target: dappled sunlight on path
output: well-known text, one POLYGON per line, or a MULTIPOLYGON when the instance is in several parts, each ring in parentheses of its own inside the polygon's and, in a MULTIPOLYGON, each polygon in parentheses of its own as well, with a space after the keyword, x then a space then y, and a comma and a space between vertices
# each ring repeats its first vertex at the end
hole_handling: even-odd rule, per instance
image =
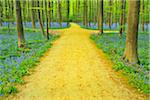
POLYGON ((37 67, 35 71, 31 76, 27 76, 25 80, 26 80, 27 84, 23 85, 20 91, 15 97, 11 98, 11 100, 141 100, 142 96, 136 92, 135 91, 134 89, 127 88, 127 86, 121 82, 117 75, 115 75, 115 74, 111 68, 112 67, 112 63, 106 58, 104 54, 101 50, 97 49, 93 42, 89 39, 90 33, 94 32, 95 31, 79 28, 81 27, 76 24, 72 23, 70 28, 61 30, 63 31, 63 32, 61 37, 56 41, 55 42, 52 48, 41 58, 41 62, 40 63, 37 67))

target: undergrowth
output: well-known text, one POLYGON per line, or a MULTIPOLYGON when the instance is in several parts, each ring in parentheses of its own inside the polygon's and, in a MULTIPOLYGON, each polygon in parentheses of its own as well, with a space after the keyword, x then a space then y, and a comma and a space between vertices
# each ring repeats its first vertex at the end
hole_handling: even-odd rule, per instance
POLYGON ((52 46, 51 42, 57 38, 58 38, 58 36, 50 34, 50 39, 51 40, 47 41, 43 38, 41 32, 40 34, 39 30, 25 29, 26 46, 27 47, 23 49, 19 49, 17 46, 17 33, 15 29, 11 28, 11 32, 7 32, 8 30, 4 28, 0 30, 0 96, 5 96, 12 93, 17 92, 15 85, 17 83, 23 84, 24 82, 25 81, 21 78, 25 75, 28 75, 29 73, 29 69, 33 67, 39 63, 39 58, 52 46))
POLYGON ((145 93, 145 94, 149 94, 150 92, 149 85, 150 87, 149 78, 150 78, 149 73, 150 68, 149 65, 149 34, 145 32, 146 33, 139 33, 138 42, 138 53, 140 61, 140 65, 131 65, 126 62, 123 59, 122 61, 122 57, 125 47, 125 37, 126 39, 125 33, 121 39, 118 34, 112 33, 104 33, 104 34, 99 36, 95 34, 91 35, 90 39, 94 40, 97 46, 97 47, 102 49, 104 53, 106 53, 108 57, 112 60, 114 64, 113 68, 117 71, 122 71, 124 76, 126 76, 130 84, 131 84, 135 87, 139 89, 138 90, 145 93))

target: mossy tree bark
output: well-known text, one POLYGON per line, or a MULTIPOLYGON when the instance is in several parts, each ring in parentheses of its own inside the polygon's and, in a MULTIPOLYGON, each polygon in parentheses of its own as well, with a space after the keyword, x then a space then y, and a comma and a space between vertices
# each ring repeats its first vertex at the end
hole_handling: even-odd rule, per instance
POLYGON ((16 0, 16 23, 18 35, 18 47, 20 48, 24 48, 25 46, 25 42, 24 33, 22 19, 22 15, 20 1, 18 0, 16 0))
POLYGON ((137 42, 138 38, 138 27, 139 19, 140 5, 140 1, 138 0, 129 0, 128 15, 128 27, 126 41, 126 46, 124 54, 124 57, 123 58, 130 63, 134 64, 139 63, 137 51, 138 46, 137 42))
POLYGON ((100 30, 100 34, 103 34, 103 0, 98 0, 98 13, 97 11, 98 17, 98 29, 100 30))

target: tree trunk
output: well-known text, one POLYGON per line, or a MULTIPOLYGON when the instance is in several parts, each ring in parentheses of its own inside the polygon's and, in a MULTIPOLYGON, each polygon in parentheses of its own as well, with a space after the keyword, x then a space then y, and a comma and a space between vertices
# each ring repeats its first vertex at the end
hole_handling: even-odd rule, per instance
POLYGON ((40 12, 41 16, 41 21, 44 28, 45 24, 44 21, 45 23, 44 17, 43 4, 43 0, 39 0, 40 5, 39 3, 40 6, 39 6, 41 10, 41 14, 40 12))
MULTIPOLYGON (((76 15, 80 18, 81 17, 80 12, 81 8, 80 10, 80 2, 82 1, 78 0, 78 10, 77 8, 78 15, 76 15)), ((78 21, 79 23, 79 18, 78 21)))
POLYGON ((58 0, 58 10, 59 22, 61 28, 62 26, 62 20, 61 7, 61 0, 58 0))
MULTIPOLYGON (((34 14, 35 14, 33 9, 31 9, 31 15, 32 27, 34 30, 36 28, 34 18, 34 14)), ((34 0, 32 2, 32 7, 34 7, 34 0)))
POLYGON ((47 11, 47 1, 45 0, 45 12, 46 24, 46 37, 48 41, 49 39, 49 29, 48 31, 49 24, 47 23, 49 23, 47 11))
POLYGON ((112 14, 111 13, 112 9, 111 5, 112 7, 112 0, 109 0, 109 6, 111 7, 109 7, 108 20, 109 29, 111 29, 111 20, 112 14))
POLYGON ((18 47, 21 48, 25 47, 25 42, 24 33, 22 21, 22 17, 21 10, 20 1, 18 0, 16 0, 16 23, 18 35, 18 47))
POLYGON ((134 64, 139 63, 137 51, 138 46, 137 42, 138 38, 138 27, 139 19, 140 5, 140 1, 138 0, 129 0, 128 15, 128 27, 126 41, 126 46, 124 54, 124 57, 123 58, 130 63, 134 64))
POLYGON ((87 21, 87 8, 88 10, 87 5, 87 1, 85 0, 83 1, 84 3, 83 16, 83 25, 87 27, 88 26, 87 21))
POLYGON ((3 12, 2 1, 0 1, 0 26, 2 26, 2 22, 3 12))
POLYGON ((55 2, 51 1, 51 22, 53 22, 54 14, 54 9, 53 11, 54 7, 54 3, 55 2))
MULTIPOLYGON (((48 9, 49 7, 48 16, 50 17, 48 17, 49 29, 51 26, 51 21, 52 17, 51 10, 51 1, 48 1, 48 9)), ((45 0, 45 2, 46 2, 46 1, 45 0)))
POLYGON ((144 0, 142 0, 142 31, 144 31, 144 0))
POLYGON ((124 14, 122 13, 124 13, 123 9, 124 11, 123 7, 124 9, 123 5, 124 6, 123 2, 124 4, 124 0, 121 0, 121 6, 120 10, 121 8, 120 21, 120 29, 119 34, 121 38, 123 31, 123 21, 124 19, 123 18, 124 14))
POLYGON ((23 0, 23 9, 22 7, 23 15, 23 21, 25 28, 26 26, 26 14, 27 16, 26 7, 27 1, 25 0, 23 0))
MULTIPOLYGON (((11 4, 11 15, 14 20, 14 1, 12 0, 10 6, 11 4)), ((12 21, 13 26, 14 25, 14 21, 12 21)))
POLYGON ((69 26, 69 15, 70 11, 69 6, 70 2, 71 1, 67 0, 67 26, 69 26))
POLYGON ((41 19, 40 10, 39 6, 40 8, 39 3, 39 1, 37 1, 38 10, 37 13, 37 18, 39 22, 40 28, 43 35, 45 37, 43 25, 41 19))
POLYGON ((103 34, 103 0, 98 0, 98 29, 100 30, 100 34, 103 34))
POLYGON ((91 19, 92 13, 92 1, 89 0, 89 19, 88 17, 89 23, 88 21, 89 25, 90 27, 91 25, 91 21, 92 17, 91 19))
POLYGON ((123 7, 123 26, 124 24, 123 28, 123 32, 125 32, 126 20, 126 0, 124 0, 123 7))

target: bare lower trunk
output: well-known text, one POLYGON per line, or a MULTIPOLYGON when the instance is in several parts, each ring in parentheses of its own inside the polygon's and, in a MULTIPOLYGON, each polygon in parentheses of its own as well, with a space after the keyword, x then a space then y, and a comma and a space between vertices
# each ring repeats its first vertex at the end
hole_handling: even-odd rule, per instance
POLYGON ((100 34, 103 34, 103 0, 98 0, 98 29, 100 30, 100 34))
POLYGON ((21 9, 20 2, 19 0, 16 0, 16 23, 18 35, 18 47, 21 48, 25 47, 25 41, 23 28, 22 19, 21 9))
POLYGON ((137 46, 138 34, 138 28, 139 18, 139 14, 140 8, 139 10, 140 6, 140 1, 135 0, 131 1, 133 0, 129 1, 129 5, 128 12, 129 10, 128 15, 128 27, 126 41, 126 46, 124 54, 124 57, 122 57, 130 63, 135 64, 139 62, 138 57, 137 51, 138 45, 137 46))

